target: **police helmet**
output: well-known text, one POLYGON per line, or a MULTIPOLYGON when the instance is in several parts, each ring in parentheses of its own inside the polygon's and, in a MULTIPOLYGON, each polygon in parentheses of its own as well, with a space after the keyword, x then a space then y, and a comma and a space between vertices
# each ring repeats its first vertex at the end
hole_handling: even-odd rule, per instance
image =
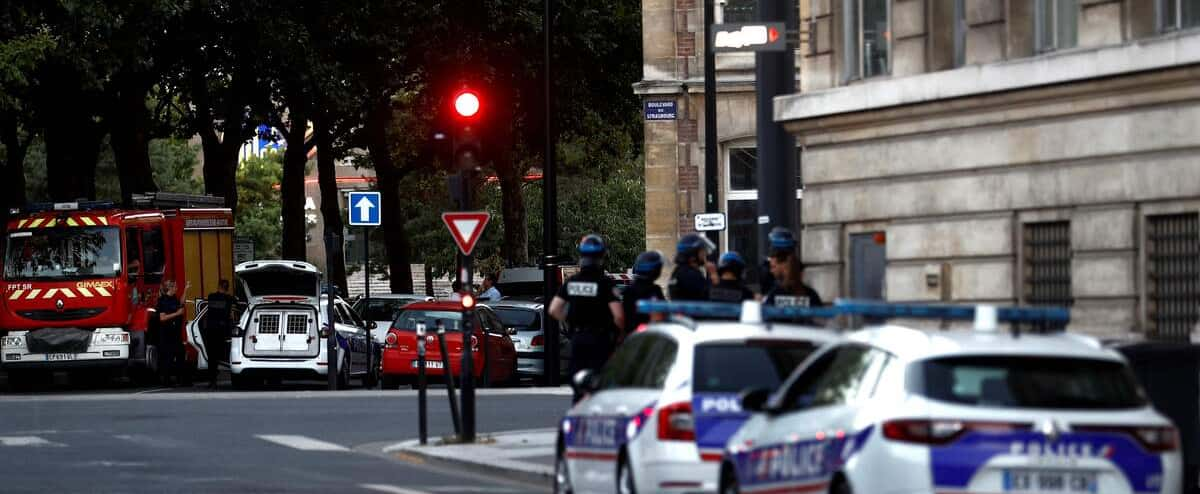
POLYGON ((735 273, 740 278, 746 267, 745 259, 736 251, 730 251, 721 255, 718 262, 717 273, 731 272, 735 273))
POLYGON ((633 273, 640 278, 655 280, 660 276, 664 263, 663 255, 657 251, 647 251, 638 255, 633 266, 633 273))
POLYGON ((770 232, 768 236, 771 252, 776 253, 786 252, 791 253, 795 250, 797 243, 791 231, 782 227, 775 227, 770 232))
POLYGON ((580 262, 581 266, 599 266, 606 252, 606 245, 602 237, 596 234, 587 234, 580 239, 578 246, 578 251, 581 257, 580 262))
POLYGON ((694 256, 702 256, 702 251, 715 251, 716 247, 708 238, 696 233, 692 233, 682 236, 677 244, 677 256, 682 259, 688 259, 694 256))

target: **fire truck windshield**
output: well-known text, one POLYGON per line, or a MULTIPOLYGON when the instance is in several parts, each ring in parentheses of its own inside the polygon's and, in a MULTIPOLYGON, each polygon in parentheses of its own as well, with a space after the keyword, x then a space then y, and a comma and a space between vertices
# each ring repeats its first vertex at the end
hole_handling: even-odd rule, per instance
POLYGON ((117 276, 121 270, 120 234, 117 227, 79 227, 75 228, 53 228, 11 233, 8 238, 4 272, 6 281, 23 281, 98 278, 109 278, 117 276))

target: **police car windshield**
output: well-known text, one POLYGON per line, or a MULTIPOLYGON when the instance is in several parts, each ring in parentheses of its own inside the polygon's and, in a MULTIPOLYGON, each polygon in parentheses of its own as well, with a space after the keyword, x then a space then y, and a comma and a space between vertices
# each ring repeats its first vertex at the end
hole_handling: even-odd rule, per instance
POLYGON ((28 281, 66 279, 109 278, 119 275, 121 263, 119 230, 115 227, 52 227, 38 230, 13 232, 8 236, 5 264, 5 279, 9 281, 28 281))
POLYGON ((461 330, 462 317, 462 313, 449 311, 405 310, 396 318, 392 325, 393 328, 412 331, 416 329, 417 324, 422 322, 426 324, 428 330, 435 330, 438 319, 442 321, 446 330, 461 330))
POLYGON ((750 341, 744 344, 733 343, 702 344, 695 348, 693 392, 719 392, 736 393, 751 388, 776 388, 816 347, 807 341, 750 341))
POLYGON ((493 307, 494 310, 504 326, 514 328, 521 330, 528 329, 540 329, 539 314, 537 311, 529 310, 493 307))
POLYGON ((914 381, 924 388, 915 391, 934 400, 984 407, 1066 409, 1122 409, 1142 407, 1144 402, 1131 371, 1122 363, 1097 359, 1018 356, 972 356, 935 359, 915 364, 921 378, 914 381))

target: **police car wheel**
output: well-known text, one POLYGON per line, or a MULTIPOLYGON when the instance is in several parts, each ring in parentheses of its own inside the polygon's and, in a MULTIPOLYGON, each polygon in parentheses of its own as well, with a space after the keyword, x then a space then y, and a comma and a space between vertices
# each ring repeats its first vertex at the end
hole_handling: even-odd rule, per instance
POLYGON ((723 468, 725 469, 721 476, 721 482, 720 494, 740 494, 740 489, 736 477, 733 473, 731 468, 727 465, 723 468))
POLYGON ((554 492, 557 494, 573 494, 569 473, 565 456, 561 447, 556 456, 554 492))
POLYGON ((636 494, 637 491, 632 470, 625 455, 621 455, 618 466, 617 485, 617 492, 620 494, 636 494))

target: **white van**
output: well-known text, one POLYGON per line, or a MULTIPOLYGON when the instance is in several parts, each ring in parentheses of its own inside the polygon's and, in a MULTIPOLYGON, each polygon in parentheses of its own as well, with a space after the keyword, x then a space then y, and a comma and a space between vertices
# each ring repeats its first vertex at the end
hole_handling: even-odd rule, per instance
MULTIPOLYGON (((235 266, 235 273, 247 297, 247 307, 240 318, 231 342, 230 364, 234 388, 245 388, 268 379, 326 379, 328 374, 327 339, 330 335, 328 328, 328 296, 320 293, 321 273, 311 264, 293 261, 252 261, 235 266)), ((369 323, 363 322, 340 297, 334 297, 334 327, 337 331, 338 347, 337 355, 339 387, 347 386, 351 377, 360 377, 365 386, 373 386, 378 373, 368 371, 368 352, 371 348, 368 337, 369 323)))

